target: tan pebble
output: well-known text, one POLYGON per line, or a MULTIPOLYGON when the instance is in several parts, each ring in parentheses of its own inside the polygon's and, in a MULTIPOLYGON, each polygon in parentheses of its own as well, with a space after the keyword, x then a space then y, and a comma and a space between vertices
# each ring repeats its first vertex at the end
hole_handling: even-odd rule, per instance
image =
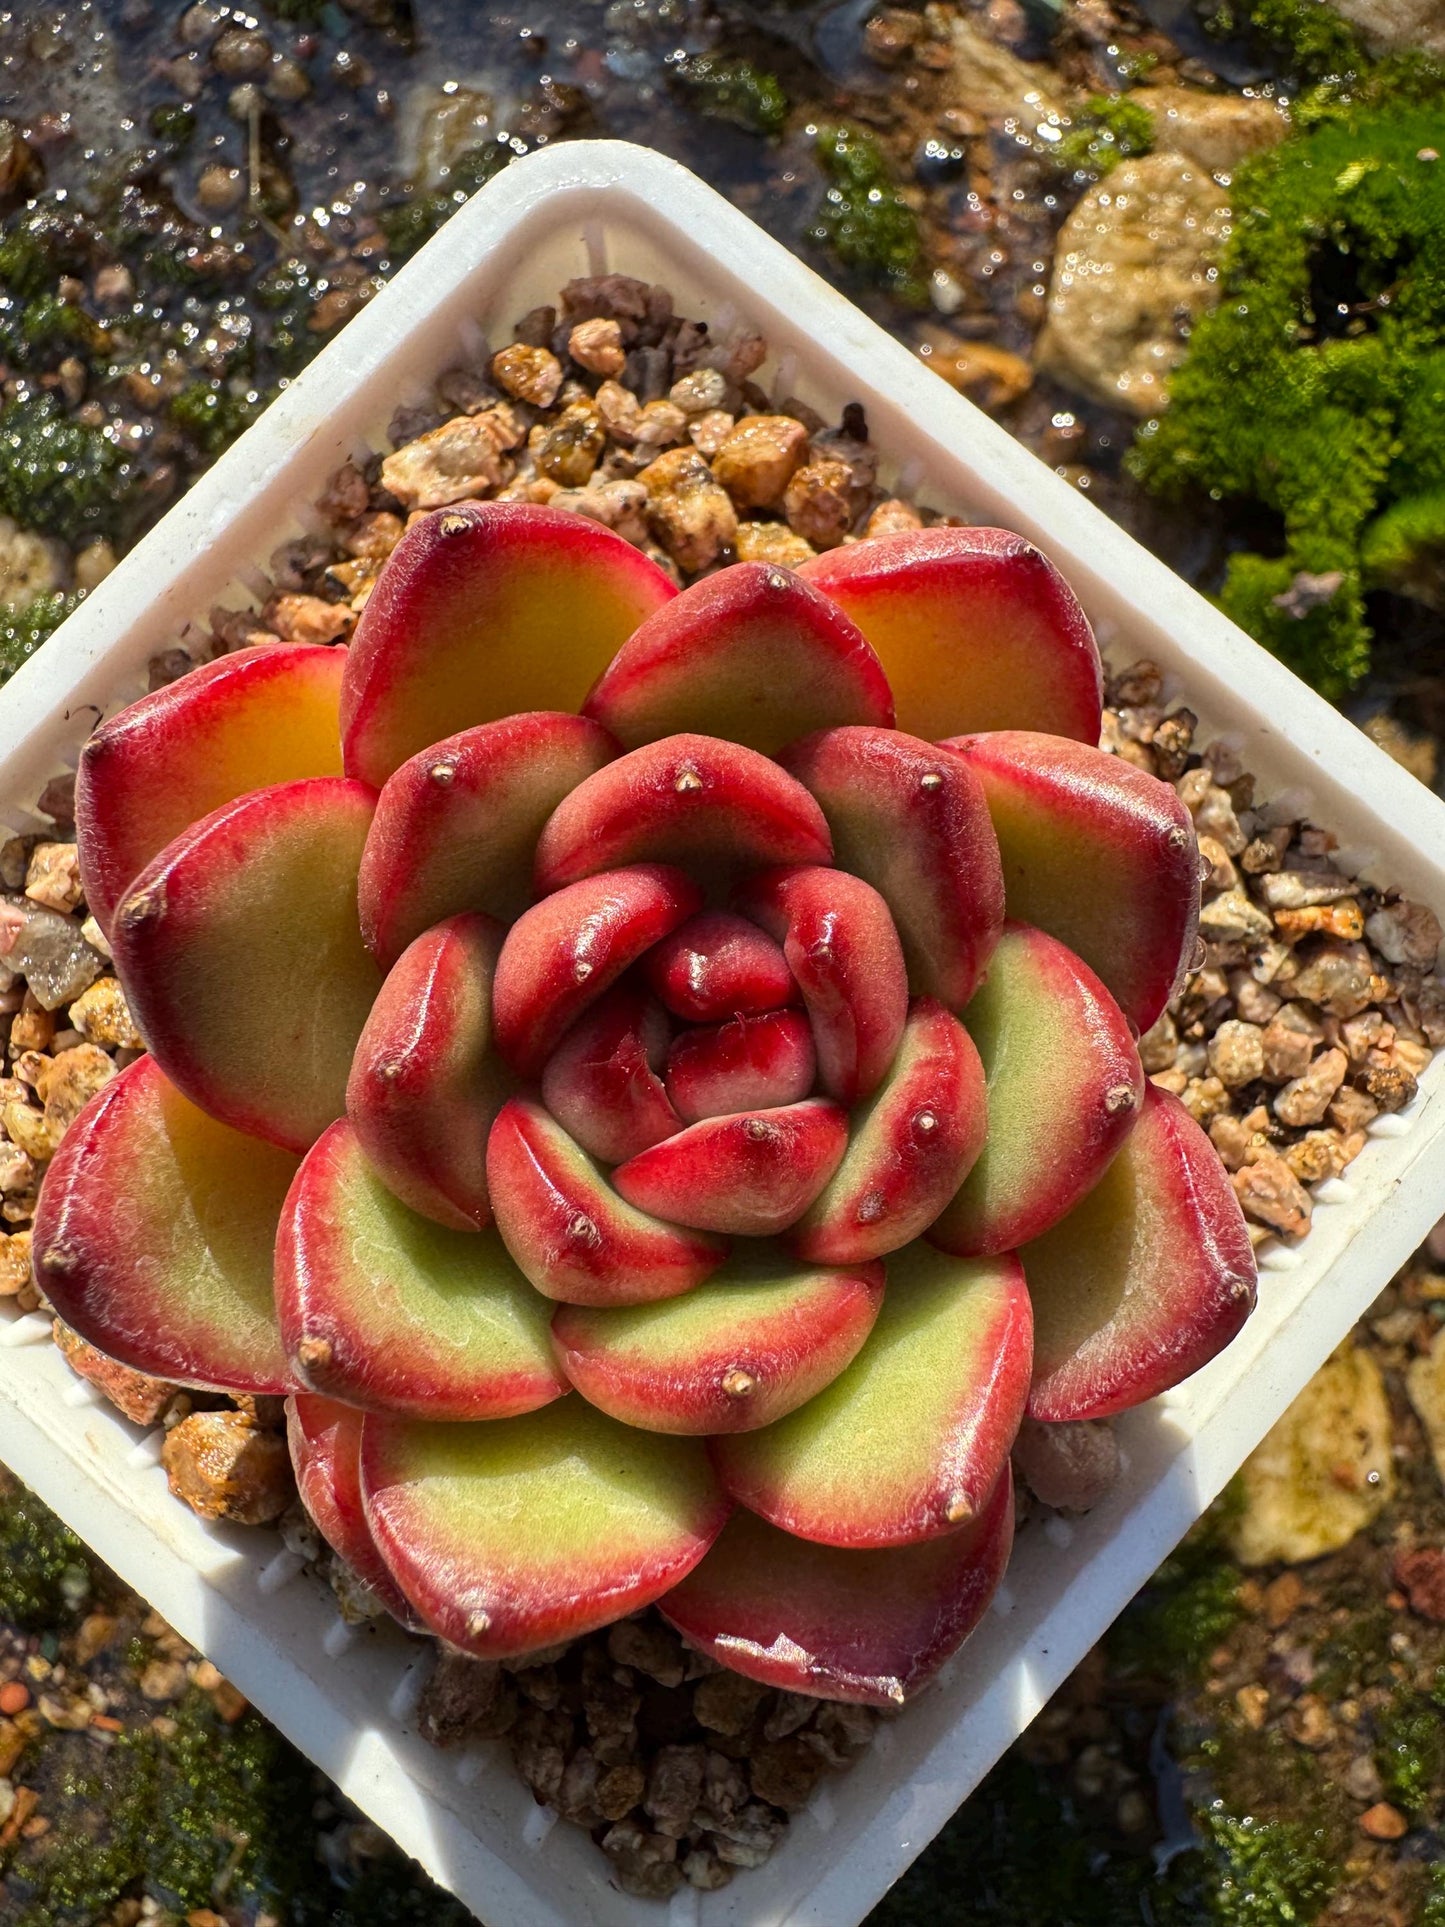
POLYGON ((87 1665, 109 1646, 120 1624, 119 1618, 111 1614, 99 1612, 87 1615, 78 1629, 75 1644, 75 1659, 81 1666, 87 1665))
POLYGON ((784 512, 790 527, 820 550, 827 550, 842 544, 852 521, 852 470, 845 462, 829 459, 810 463, 796 470, 788 484, 783 499, 784 512))
POLYGON ((1338 1175, 1346 1162, 1343 1142, 1334 1132, 1313 1130, 1285 1148, 1284 1155, 1291 1169, 1304 1185, 1312 1185, 1338 1175))
POLYGON ((1305 1590, 1303 1582, 1295 1571, 1286 1571, 1270 1582, 1263 1590, 1262 1608, 1266 1623, 1273 1630, 1279 1630, 1289 1621, 1304 1602, 1305 1590))
POLYGON ((1298 971, 1293 986, 1293 995, 1341 1019, 1355 1015, 1373 1002, 1382 1001, 1388 991, 1389 985, 1374 969, 1369 953, 1363 943, 1326 942, 1298 971))
POLYGON ((77 846, 72 842, 42 842, 36 846, 30 856, 25 883, 25 895, 32 901, 66 915, 78 906, 83 896, 77 846))
POLYGON ((175 1385, 123 1365, 101 1353, 57 1317, 52 1326, 55 1342, 70 1367, 80 1376, 96 1386, 120 1412, 134 1423, 147 1426, 156 1424, 178 1391, 175 1385))
POLYGON ((31 1234, 28 1230, 0 1236, 0 1297, 14 1297, 31 1283, 31 1234))
POLYGON ((926 358, 926 364, 953 388, 989 412, 997 411, 1026 394, 1032 385, 1033 375, 1028 363, 1012 352, 993 344, 950 338, 946 344, 935 344, 933 353, 926 358))
POLYGON ((1384 906, 1372 914, 1366 927, 1369 940, 1386 960, 1393 964, 1408 964, 1428 971, 1434 968, 1442 936, 1440 920, 1428 906, 1400 899, 1384 906))
POLYGON ((547 348, 515 343, 494 355, 491 365, 492 378, 508 393, 517 399, 539 407, 548 407, 556 398, 564 377, 561 362, 547 348))
POLYGON ((605 376, 615 376, 622 373, 626 360, 619 323, 614 319, 599 317, 576 324, 568 339, 568 352, 572 359, 590 372, 605 376))
POLYGON ((1319 1024, 1297 1004, 1284 1004, 1262 1033, 1264 1075, 1269 1081, 1283 1084, 1304 1075, 1324 1034, 1319 1024))
POLYGON ((95 1044, 83 1043, 58 1053, 42 1073, 36 1087, 37 1093, 45 1107, 46 1121, 61 1132, 71 1123, 85 1104, 118 1073, 112 1058, 95 1044))
POLYGON ((1232 1175, 1232 1183, 1246 1217, 1287 1237, 1299 1239, 1308 1231, 1312 1212, 1311 1199, 1282 1156, 1266 1150, 1232 1175))
POLYGON ((1242 1166, 1257 1136, 1243 1119, 1232 1113, 1219 1113, 1211 1119, 1208 1126, 1208 1134, 1225 1167, 1233 1172, 1242 1166))
POLYGON ((1400 1811, 1388 1803, 1381 1800, 1360 1816, 1359 1826, 1372 1839, 1387 1842, 1401 1839, 1409 1830, 1408 1820, 1400 1811))
POLYGON ((1240 1687, 1235 1694, 1235 1703, 1246 1725, 1252 1730, 1261 1730, 1266 1723, 1269 1715, 1269 1691, 1264 1685, 1254 1684, 1240 1687))
POLYGON ((1208 1048, 1210 1069, 1226 1088, 1233 1089, 1262 1077, 1264 1066, 1263 1032, 1256 1025, 1232 1018, 1220 1025, 1211 1039, 1208 1048))
POLYGON ((689 439, 704 457, 713 458, 734 430, 735 416, 726 410, 711 410, 690 420, 688 428, 689 439))
POLYGON ((606 434, 596 409, 589 400, 570 403, 552 423, 538 426, 529 442, 538 466, 546 477, 561 487, 581 489, 591 477, 606 444, 606 434))
POLYGON ((1332 904, 1306 907, 1298 910, 1282 910, 1274 913, 1275 926, 1286 942, 1294 943, 1306 936, 1322 933, 1349 941, 1356 941, 1364 934, 1364 919, 1358 903, 1351 898, 1332 904))
POLYGON ((259 1428, 239 1412, 216 1411, 190 1414, 166 1434, 162 1458, 172 1491, 205 1518, 227 1518, 243 1524, 261 1524, 278 1517, 292 1498, 294 1491, 285 1437, 259 1428))
POLYGON ((1213 891, 1235 889, 1238 885, 1238 873, 1227 851, 1213 836, 1201 835, 1198 839, 1199 852, 1204 865, 1208 866, 1203 880, 1205 887, 1213 891))
POLYGON ((1222 892, 1205 903, 1200 910, 1199 933, 1208 941, 1255 943, 1270 936, 1272 928, 1270 919, 1248 899, 1242 889, 1237 887, 1222 892))
POLYGON ((1190 1078, 1181 1094, 1181 1101, 1197 1123, 1206 1126, 1214 1116, 1227 1109, 1229 1102, 1228 1092, 1218 1077, 1212 1075, 1204 1078, 1190 1078))
POLYGON ((600 384, 595 397, 595 404, 605 428, 612 437, 627 446, 631 446, 642 418, 642 407, 635 393, 614 380, 605 380, 600 384))
POLYGON ((727 380, 720 370, 712 368, 698 368, 673 383, 667 399, 687 417, 699 417, 721 410, 727 396, 727 380))
POLYGON ((269 629, 284 640, 299 644, 319 645, 332 643, 349 633, 355 619, 347 605, 329 602, 320 597, 297 593, 284 593, 270 598, 260 614, 269 629))
POLYGON ((922 518, 910 504, 895 498, 889 498, 878 503, 873 509, 865 526, 864 533, 869 539, 909 532, 923 527, 922 518))
POLYGON ((1326 1702, 1317 1694, 1306 1693, 1291 1707, 1284 1721, 1284 1727, 1289 1739, 1309 1751, 1322 1751, 1335 1740, 1337 1729, 1326 1702))
POLYGON ((1165 1010, 1150 1029, 1139 1038, 1139 1050, 1143 1068, 1150 1074, 1169 1069, 1175 1062, 1179 1045, 1178 1033, 1174 1020, 1169 1011, 1165 1010))
POLYGON ((1188 1073, 1181 1069, 1171 1068, 1151 1075, 1150 1081, 1156 1086, 1177 1096, 1182 1094, 1189 1080, 1188 1073))
POLYGON ((739 522, 735 542, 738 561, 759 562, 795 569, 817 553, 809 543, 781 522, 739 522))
POLYGON ((683 570, 693 574, 711 565, 736 538, 737 520, 732 501, 695 448, 669 450, 640 471, 638 478, 649 494, 649 520, 664 549, 683 570))
POLYGON ((55 1036, 56 1026, 54 1014, 39 1004, 32 991, 27 988, 21 1008, 12 1021, 8 1048, 13 1058, 24 1052, 48 1050, 55 1036))
POLYGON ((376 511, 363 514, 345 536, 343 544, 348 554, 360 560, 378 564, 387 558, 400 540, 405 528, 399 517, 388 511, 376 511))
POLYGON ((784 415, 757 415, 740 421, 712 458, 713 473, 740 508, 780 508, 791 479, 804 462, 809 437, 802 423, 784 415))
POLYGON ((509 480, 513 469, 508 452, 524 440, 524 430, 509 407, 502 405, 471 415, 458 416, 399 448, 382 462, 381 484, 410 511, 431 511, 496 490, 509 480))
POLYGON ((1240 865, 1248 874, 1257 875, 1279 871, 1292 836, 1292 826, 1284 825, 1255 836, 1240 854, 1240 865))
POLYGON ((1334 1048, 1320 1053, 1303 1074, 1287 1083, 1273 1099, 1273 1109, 1282 1122, 1296 1128, 1318 1123, 1323 1119, 1330 1100, 1341 1085, 1348 1070, 1348 1060, 1344 1051, 1334 1048))
POLYGON ((123 991, 117 977, 102 977, 90 986, 69 1008, 69 1021, 83 1037, 95 1044, 134 1049, 143 1048, 143 1040, 133 1020, 123 991))
POLYGON ((47 1162, 58 1148, 60 1133, 46 1118, 42 1112, 19 1100, 11 1099, 0 1110, 0 1120, 9 1138, 37 1163, 47 1162))
POLYGON ((687 435, 687 416, 667 399, 648 402, 642 409, 635 430, 635 445, 642 451, 667 447, 683 442, 687 435))
POLYGON ((178 1659, 157 1658, 150 1661, 143 1670, 138 1683, 141 1695, 149 1701, 162 1703, 176 1700, 184 1693, 188 1684, 188 1673, 184 1662, 178 1659))

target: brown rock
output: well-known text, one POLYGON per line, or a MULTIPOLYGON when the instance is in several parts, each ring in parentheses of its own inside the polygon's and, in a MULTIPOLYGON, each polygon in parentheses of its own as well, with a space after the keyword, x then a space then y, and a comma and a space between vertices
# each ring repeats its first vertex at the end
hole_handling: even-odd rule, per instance
POLYGON ((740 421, 712 458, 712 472, 740 508, 780 508, 791 478, 804 462, 809 437, 802 423, 784 415, 757 415, 740 421))
POLYGON ((817 553, 811 543, 781 522, 754 521, 739 523, 735 541, 735 550, 739 561, 755 561, 795 569, 817 553))
POLYGON ((510 1680, 500 1666, 457 1652, 443 1650, 424 1688, 418 1709, 418 1726, 424 1738, 438 1747, 449 1747, 467 1738, 495 1738, 508 1730, 517 1717, 517 1696, 510 1680))
POLYGON ((789 527, 819 550, 827 550, 842 544, 853 519, 852 470, 846 462, 832 459, 811 462, 797 470, 788 483, 783 504, 789 527))
POLYGON ((642 469, 637 478, 647 490, 649 519, 660 543, 681 569, 692 574, 710 566, 733 541, 737 532, 737 515, 731 500, 696 447, 669 450, 642 469))
POLYGON ((278 1517, 294 1497, 294 1486, 285 1436, 261 1429, 240 1412, 216 1411, 189 1414, 166 1435, 162 1459, 172 1491, 202 1517, 244 1524, 263 1524, 278 1517))
POLYGON ((932 351, 925 359, 928 366, 958 392, 992 414, 1027 394, 1032 384, 1032 369, 1021 357, 996 345, 940 335, 931 343, 932 351))
POLYGON ((596 408, 589 400, 570 403, 552 423, 538 425, 530 442, 538 467, 549 478, 565 488, 580 489, 590 480, 605 446, 606 435, 596 408))
POLYGON ((25 894, 30 900, 59 913, 68 914, 80 904, 83 895, 76 843, 71 842, 42 842, 31 852, 25 882, 25 894))
POLYGON ((136 1371, 108 1357, 92 1346, 58 1317, 51 1322, 55 1343, 70 1366, 78 1375, 95 1385, 122 1414, 136 1424, 149 1426, 158 1422, 178 1390, 174 1384, 136 1371))
POLYGON ((663 1745, 654 1757, 649 1769, 643 1805, 659 1833, 678 1840, 691 1829, 702 1795, 707 1750, 700 1742, 683 1745, 663 1745))
POLYGON ((1045 1506, 1075 1512, 1086 1512, 1108 1493, 1120 1471, 1119 1449, 1112 1426, 1105 1421, 1088 1421, 1044 1423, 1024 1418, 1012 1449, 1016 1470, 1035 1497, 1045 1506))
POLYGON ((1312 1209, 1310 1198, 1284 1159, 1276 1153, 1265 1152, 1234 1174, 1231 1180, 1245 1216, 1290 1238, 1301 1238, 1308 1231, 1312 1209))
POLYGON ((568 341, 568 351, 573 360, 590 372, 609 377, 617 376, 624 370, 626 359, 619 324, 615 319, 597 317, 577 324, 571 331, 568 341))
POLYGON ((750 1762, 750 1780, 754 1796, 788 1812, 798 1811, 807 1803, 824 1769, 824 1761, 800 1734, 773 1741, 766 1741, 754 1749, 750 1762))
POLYGON ((764 1686, 728 1671, 719 1671, 699 1681, 694 1694, 694 1713, 699 1723, 708 1729, 727 1736, 739 1736, 747 1730, 767 1690, 764 1686))
POLYGON ((491 366, 492 377, 506 392, 517 399, 542 408, 549 407, 556 398, 563 381, 563 366, 548 348, 516 342, 494 355, 491 366))
POLYGON ((261 616, 267 627, 284 640, 298 644, 319 645, 334 643, 349 633, 354 621, 354 614, 346 604, 328 602, 321 597, 298 593, 282 593, 271 598, 263 607, 261 616))
POLYGON ((1331 1048, 1315 1057, 1304 1073, 1288 1082, 1273 1098, 1273 1110, 1284 1124, 1297 1128, 1319 1123, 1324 1117, 1330 1101, 1342 1083, 1348 1070, 1348 1059, 1343 1049, 1331 1048))
POLYGON ((1387 1802, 1382 1801, 1376 1803, 1360 1816, 1359 1826, 1370 1838, 1385 1842, 1401 1839, 1409 1830, 1409 1822, 1401 1812, 1387 1802))
POLYGON ((1396 1585, 1405 1593, 1411 1610, 1419 1616, 1433 1622, 1445 1624, 1445 1551, 1437 1547, 1419 1547, 1399 1552, 1394 1563, 1393 1574, 1396 1585))
POLYGON ((398 448, 382 462, 381 483, 409 511, 432 510, 497 489, 511 477, 512 465, 508 452, 524 440, 524 431, 509 407, 500 406, 472 415, 460 415, 398 448))
POLYGON ((0 1237, 0 1297, 14 1297, 29 1286, 32 1278, 31 1255, 31 1232, 26 1230, 0 1237))
POLYGON ((1131 101, 1150 110, 1155 120, 1155 150, 1177 152, 1212 173, 1227 173, 1252 154, 1277 144, 1290 132, 1287 112, 1276 101, 1176 86, 1145 86, 1132 91, 1131 101))
POLYGON ((71 1026, 90 1042, 98 1045, 137 1050, 143 1048, 143 1041, 134 1021, 118 979, 112 976, 99 978, 70 1007, 68 1015, 71 1026))
POLYGON ((44 1106, 46 1121, 58 1139, 88 1101, 115 1077, 117 1068, 113 1059, 95 1044, 84 1043, 60 1052, 44 1066, 36 1083, 36 1091, 44 1106))
POLYGON ((681 1685, 685 1672, 684 1651, 678 1635, 669 1627, 653 1619, 624 1619, 614 1623, 607 1631, 607 1646, 610 1657, 618 1663, 634 1668, 669 1688, 681 1685))

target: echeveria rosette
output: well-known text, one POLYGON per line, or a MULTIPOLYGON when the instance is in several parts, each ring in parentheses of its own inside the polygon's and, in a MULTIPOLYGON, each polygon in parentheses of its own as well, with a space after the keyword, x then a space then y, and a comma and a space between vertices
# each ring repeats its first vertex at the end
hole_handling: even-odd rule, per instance
POLYGON ((82 873, 148 1048, 71 1127, 44 1183, 34 1242, 40 1282, 62 1316, 123 1363, 212 1391, 287 1394, 301 1489, 322 1530, 398 1615, 487 1658, 534 1650, 654 1602, 690 1639, 745 1674, 826 1696, 895 1703, 925 1682, 974 1625, 1009 1556, 1009 1451, 1023 1411, 1054 1421, 1114 1414, 1187 1376, 1234 1335, 1253 1301, 1254 1262, 1234 1195, 1198 1126, 1143 1076, 1134 1039, 1160 1012, 1195 945, 1198 852, 1172 789, 1097 749, 1101 667, 1086 621, 1055 569, 1018 536, 952 527, 843 547, 796 573, 745 563, 678 591, 641 553, 589 521, 535 506, 483 504, 440 512, 411 528, 382 573, 349 650, 269 646, 222 658, 125 710, 89 741, 77 794, 82 873))

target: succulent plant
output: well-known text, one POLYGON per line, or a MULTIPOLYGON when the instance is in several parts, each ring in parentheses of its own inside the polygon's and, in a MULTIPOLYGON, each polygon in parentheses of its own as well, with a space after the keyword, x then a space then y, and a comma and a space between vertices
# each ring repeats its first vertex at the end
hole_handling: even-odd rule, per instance
POLYGON ((793 572, 757 563, 725 568, 681 592, 641 553, 590 521, 534 505, 480 503, 417 519, 382 572, 349 648, 262 646, 214 660, 102 724, 85 747, 77 796, 83 882, 147 1046, 70 1128, 46 1177, 34 1235, 38 1278, 59 1313, 102 1351, 145 1372, 221 1393, 287 1395, 299 1487, 322 1532, 400 1618, 485 1658, 529 1652, 654 1603, 690 1641, 746 1675, 823 1696, 896 1704, 924 1683, 975 1624, 1007 1561, 1014 1520, 1008 1455, 1024 1412, 1051 1423, 1113 1414, 1179 1381, 1233 1337, 1254 1301, 1252 1249, 1230 1185, 1197 1124, 1143 1075, 1136 1046, 1195 950, 1198 856, 1189 817, 1168 785, 1097 749, 1101 666, 1086 620, 1055 568, 1016 535, 946 527, 842 547, 793 572))

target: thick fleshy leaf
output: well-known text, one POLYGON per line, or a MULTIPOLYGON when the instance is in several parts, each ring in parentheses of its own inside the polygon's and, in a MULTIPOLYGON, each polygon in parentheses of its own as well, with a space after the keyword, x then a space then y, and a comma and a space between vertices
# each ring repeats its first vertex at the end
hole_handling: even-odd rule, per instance
POLYGON ((141 1057, 105 1086, 72 1123, 47 1171, 36 1214, 33 1248, 36 1277, 56 1312, 102 1352, 141 1372, 206 1390, 278 1395, 292 1388, 272 1297, 272 1255, 279 1212, 298 1164, 294 1156, 213 1121, 172 1086, 153 1057, 141 1057))
POLYGON ((296 1393, 286 1401, 288 1446, 301 1500, 322 1537, 401 1622, 419 1630, 420 1626, 381 1558, 365 1520, 360 1478, 360 1450, 363 1413, 355 1408, 311 1393, 296 1393))
POLYGON ((365 785, 342 778, 319 778, 254 791, 213 812, 180 835, 143 870, 118 906, 111 938, 117 970, 145 1041, 172 1082, 205 1110, 233 1127, 300 1153, 344 1110, 347 1080, 355 1048, 382 979, 356 928, 356 877, 375 798, 365 785))
POLYGON ((737 1673, 783 1691, 883 1707, 900 1706, 923 1688, 978 1624, 1006 1569, 1015 1527, 1012 1482, 1007 1465, 976 1518, 956 1531, 913 1546, 860 1551, 820 1545, 780 1531, 744 1509, 737 1510, 704 1560, 659 1603, 659 1610, 690 1644, 737 1673))
POLYGON ((566 1390, 548 1344, 548 1305, 529 1285, 495 1231, 450 1230, 411 1210, 391 1193, 369 1166, 352 1127, 343 1120, 330 1128, 307 1155, 286 1199, 276 1241, 276 1300, 284 1341, 297 1379, 313 1391, 367 1408, 451 1421, 509 1417, 534 1409, 566 1390))
POLYGON ((1103 751, 1032 732, 1012 731, 958 739, 944 746, 963 756, 982 782, 1001 849, 1008 918, 1044 929, 1067 945, 1094 970, 1140 1035, 1155 1022, 1192 957, 1198 926, 1199 896, 1197 841, 1188 812, 1170 785, 1103 751))
POLYGON ((615 742, 599 726, 571 714, 543 711, 502 718, 439 741, 400 765, 382 789, 362 860, 359 883, 361 933, 383 966, 389 968, 409 942, 440 920, 463 911, 478 910, 510 923, 530 902, 536 838, 560 800, 618 753, 615 742))
POLYGON ((870 884, 842 870, 800 867, 766 872, 742 885, 736 893, 736 905, 783 945, 786 960, 801 991, 812 1026, 821 1085, 833 1098, 850 1105, 872 1094, 894 1060, 908 1011, 908 984, 902 948, 887 904, 870 884))
POLYGON ((553 891, 601 871, 638 863, 676 864, 714 888, 747 871, 780 864, 830 862, 832 847, 823 813, 808 791, 771 759, 749 749, 701 735, 673 735, 619 757, 578 786, 554 811, 537 844, 535 879, 537 894, 553 891))
POLYGON ((971 771, 933 745, 893 730, 846 728, 818 734, 792 746, 780 759, 820 802, 833 837, 836 864, 872 883, 887 903, 902 943, 911 990, 960 1011, 971 996, 1003 925, 1004 891, 998 848, 983 790, 971 771))
POLYGON ((625 540, 584 517, 535 505, 510 502, 469 503, 442 510, 409 529, 391 555, 363 612, 350 647, 341 705, 346 772, 379 788, 404 761, 461 729, 540 708, 576 710, 599 674, 634 629, 677 593, 666 574, 625 540))
POLYGON ((874 1323, 883 1296, 884 1276, 881 1264, 839 1269, 807 1268, 763 1248, 740 1255, 692 1293, 661 1303, 609 1310, 562 1306, 554 1316, 552 1329, 564 1370, 583 1397, 623 1423, 661 1432, 699 1435, 756 1429, 792 1411, 827 1385, 853 1359, 874 1323))
POLYGON ((675 1296, 694 1288, 721 1264, 729 1248, 724 1241, 663 1221, 631 1206, 618 1195, 599 1166, 540 1105, 516 1098, 505 1106, 493 1125, 488 1148, 488 1178, 496 1224, 516 1262, 537 1290, 549 1298, 582 1305, 629 1305, 675 1296))
POLYGON ((1199 1369, 1235 1336, 1255 1303, 1256 1267, 1245 1223, 1227 1173, 1204 1133, 1175 1097, 1150 1084, 1137 1122, 1101 1181, 1066 1218, 1020 1251, 1035 1315, 1035 1360, 1029 1415, 1049 1421, 1107 1417, 1166 1390, 1199 1369))
POLYGON ((705 911, 687 921, 649 953, 643 966, 650 984, 668 1010, 687 1023, 707 1024, 735 1016, 770 1011, 799 1001, 799 993, 780 946, 749 920, 727 910, 705 911))
POLYGON ((620 650, 590 695, 585 708, 629 749, 681 731, 694 731, 745 745, 770 756, 798 735, 842 724, 892 724, 893 699, 877 657, 854 623, 835 605, 788 570, 756 561, 725 568, 692 586, 649 618, 620 650))
POLYGON ((675 1039, 667 1056, 666 1088, 679 1117, 690 1123, 741 1111, 786 1106, 805 1098, 812 1091, 817 1059, 808 1020, 799 1012, 784 1010, 734 1018, 724 1023, 685 1031, 675 1039))
POLYGON ((523 1417, 475 1425, 446 1425, 368 1416, 363 1427, 362 1476, 368 1526, 402 1591, 430 1627, 447 1641, 484 1659, 511 1656, 567 1640, 640 1609, 677 1583, 701 1558, 725 1522, 727 1507, 700 1443, 622 1427, 574 1396, 523 1417))
POLYGON ((487 1132, 512 1086, 496 1055, 492 1038, 491 985, 505 930, 496 920, 475 912, 450 918, 416 939, 388 975, 362 1031, 347 1085, 347 1114, 371 1165, 397 1197, 420 1213, 454 1229, 473 1229, 490 1223, 485 1167, 487 1132))
POLYGON ((613 1172, 613 1185, 625 1200, 670 1222, 724 1235, 773 1236, 797 1220, 827 1182, 846 1151, 848 1116, 839 1105, 815 1099, 786 1106, 704 1119, 634 1157, 613 1172))
POLYGON ((1022 925, 1009 925, 995 951, 984 982, 965 1014, 987 1075, 988 1139, 964 1183, 928 1233, 944 1250, 973 1255, 1011 1250, 1048 1229, 1097 1182, 1135 1123, 1144 1096, 1144 1077, 1135 1043, 1122 1013, 1092 971, 1054 937, 1022 925))
POLYGON ((932 999, 918 999, 912 1007, 895 1061, 875 1095, 851 1118, 848 1150, 832 1179, 787 1237, 789 1247, 811 1262, 848 1265, 896 1251, 927 1228, 953 1194, 980 1151, 989 1128, 982 1063, 969 1034, 953 1015, 932 999))
POLYGON ((888 1258, 884 1305, 871 1335, 852 1364, 806 1406, 763 1430, 719 1438, 712 1448, 722 1480, 732 1496, 783 1530, 829 1545, 857 1548, 908 1544, 949 1532, 979 1515, 1003 1468, 1028 1396, 1031 1354, 1029 1300, 1017 1259, 958 1260, 916 1242, 888 1258))
POLYGON ((661 1006, 627 981, 616 985, 571 1027, 546 1063, 540 1080, 545 1107, 589 1155, 606 1164, 617 1164, 681 1128, 682 1120, 671 1104, 661 1075, 671 1030, 661 1006))
POLYGON ((107 932, 120 897, 154 856, 192 823, 255 788, 306 778, 342 774, 338 713, 346 650, 319 646, 246 648, 199 667, 167 686, 138 700, 95 730, 83 747, 76 788, 77 837, 87 905, 107 932))
POLYGON ((898 727, 928 740, 965 731, 1020 729, 1047 731, 1092 744, 1099 738, 1103 673, 1093 635, 1075 596, 1054 566, 1022 536, 995 528, 942 526, 835 548, 804 563, 799 572, 855 620, 877 653, 894 693, 898 727))
POLYGON ((494 981, 493 1018, 499 1051, 520 1077, 536 1078, 567 1030, 645 952, 699 909, 701 892, 680 870, 654 864, 640 864, 585 878, 532 906, 514 923, 503 946, 494 981))

